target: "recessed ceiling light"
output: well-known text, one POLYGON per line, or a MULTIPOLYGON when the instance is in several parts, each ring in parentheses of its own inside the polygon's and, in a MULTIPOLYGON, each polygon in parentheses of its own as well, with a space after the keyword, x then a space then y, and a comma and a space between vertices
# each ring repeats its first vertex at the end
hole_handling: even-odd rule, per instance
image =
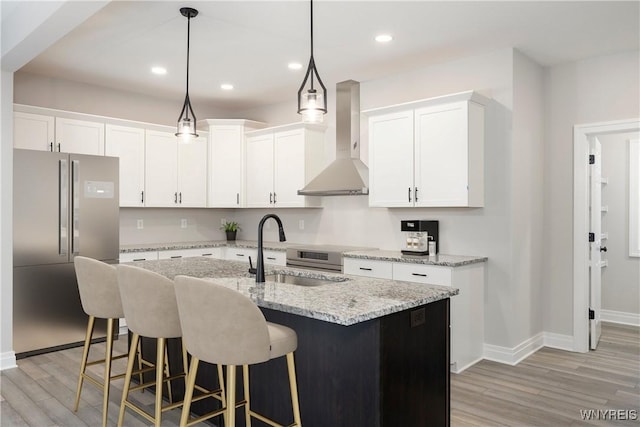
POLYGON ((302 68, 302 64, 301 64, 297 62, 292 62, 288 64, 288 68, 292 70, 298 70, 302 68))
POLYGON ((377 36, 376 35, 375 39, 377 42, 384 43, 389 42, 394 39, 393 38, 391 35, 385 34, 381 34, 377 36))
POLYGON ((155 66, 151 68, 151 72, 154 74, 159 75, 166 75, 167 73, 167 69, 163 67, 157 66, 155 66))
POLYGON ((231 84, 221 84, 221 89, 226 90, 231 90, 235 87, 231 84))

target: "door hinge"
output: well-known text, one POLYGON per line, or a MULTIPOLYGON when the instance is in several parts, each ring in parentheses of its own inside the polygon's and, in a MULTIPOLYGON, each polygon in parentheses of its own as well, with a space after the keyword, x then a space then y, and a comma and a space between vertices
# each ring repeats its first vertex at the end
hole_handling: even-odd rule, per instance
POLYGON ((595 164, 595 156, 594 154, 590 154, 589 157, 589 164, 595 164))
POLYGON ((588 232, 588 241, 591 242, 595 242, 595 233, 590 232, 589 234, 588 232))
POLYGON ((594 320, 595 318, 595 313, 593 309, 589 309, 588 312, 589 316, 589 320, 594 320))

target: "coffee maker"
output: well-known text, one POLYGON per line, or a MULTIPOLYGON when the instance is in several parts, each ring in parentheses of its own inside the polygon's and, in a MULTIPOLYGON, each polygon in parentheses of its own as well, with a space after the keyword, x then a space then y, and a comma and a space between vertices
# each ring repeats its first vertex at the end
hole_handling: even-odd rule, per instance
POLYGON ((405 255, 424 256, 435 256, 438 252, 438 221, 428 220, 401 220, 401 230, 404 234, 403 245, 401 252, 405 255))

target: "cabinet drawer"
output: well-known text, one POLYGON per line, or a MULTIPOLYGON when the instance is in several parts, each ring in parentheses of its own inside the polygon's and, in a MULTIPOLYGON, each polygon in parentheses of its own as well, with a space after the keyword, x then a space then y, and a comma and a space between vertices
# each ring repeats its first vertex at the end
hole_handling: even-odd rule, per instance
POLYGON ((393 263, 393 279, 397 280, 439 285, 448 286, 452 286, 451 277, 451 268, 447 267, 428 265, 423 265, 408 263, 393 263))
POLYGON ((204 256, 202 257, 222 258, 222 249, 218 247, 211 247, 207 248, 199 248, 187 249, 173 250, 159 251, 159 259, 169 259, 173 258, 176 259, 180 258, 197 257, 204 256))
MULTIPOLYGON (((282 251, 276 251, 266 250, 263 252, 264 262, 265 264, 269 264, 281 266, 286 266, 286 252, 282 251)), ((256 260, 257 258, 257 251, 256 253, 256 260)))
POLYGON ((122 263, 137 261, 154 260, 158 260, 158 251, 144 251, 142 252, 134 252, 120 253, 119 258, 119 262, 122 263))
POLYGON ((355 259, 345 258, 344 261, 344 274, 348 274, 362 276, 377 278, 392 279, 392 263, 384 261, 355 259))
POLYGON ((249 262, 249 256, 251 256, 253 262, 255 267, 257 260, 257 249, 227 247, 225 251, 225 259, 230 260, 236 261, 249 262))

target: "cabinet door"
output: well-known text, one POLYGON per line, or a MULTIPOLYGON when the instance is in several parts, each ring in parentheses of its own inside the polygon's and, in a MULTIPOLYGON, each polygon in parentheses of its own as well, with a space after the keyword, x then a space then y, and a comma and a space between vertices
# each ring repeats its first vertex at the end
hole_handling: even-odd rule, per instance
POLYGON ((414 137, 413 124, 413 111, 409 111, 369 117, 369 176, 370 184, 369 205, 376 207, 409 207, 414 205, 413 184, 414 164, 413 141, 414 137))
POLYGON ((96 155, 104 155, 105 127, 104 123, 62 118, 56 118, 56 143, 59 145, 57 151, 68 153, 96 155))
POLYGON ((54 117, 50 116, 18 112, 14 112, 13 144, 14 148, 46 151, 53 151, 54 137, 54 117))
POLYGON ((419 109, 415 111, 416 165, 415 179, 418 192, 416 206, 468 206, 468 131, 467 106, 466 102, 419 109))
POLYGON ((273 206, 273 189, 274 163, 273 134, 269 134, 247 138, 246 145, 246 207, 268 207, 273 206))
POLYGON ((144 129, 111 125, 107 124, 105 128, 106 133, 105 148, 105 155, 119 157, 119 165, 120 207, 137 207, 144 206, 145 164, 145 133, 144 129))
POLYGON ((145 136, 145 206, 152 207, 177 207, 177 173, 177 139, 173 133, 146 130, 145 136))
POLYGON ((201 133, 199 137, 190 141, 189 143, 177 143, 178 159, 178 205, 182 207, 207 207, 207 151, 208 143, 206 134, 201 133))
POLYGON ((243 127, 234 125, 210 126, 209 139, 209 163, 210 167, 209 176, 209 207, 241 207, 244 196, 242 189, 244 172, 243 163, 243 127))
POLYGON ((298 190, 304 187, 305 183, 305 134, 303 129, 289 131, 276 133, 274 139, 274 207, 304 207, 305 203, 305 197, 297 194, 298 190))

